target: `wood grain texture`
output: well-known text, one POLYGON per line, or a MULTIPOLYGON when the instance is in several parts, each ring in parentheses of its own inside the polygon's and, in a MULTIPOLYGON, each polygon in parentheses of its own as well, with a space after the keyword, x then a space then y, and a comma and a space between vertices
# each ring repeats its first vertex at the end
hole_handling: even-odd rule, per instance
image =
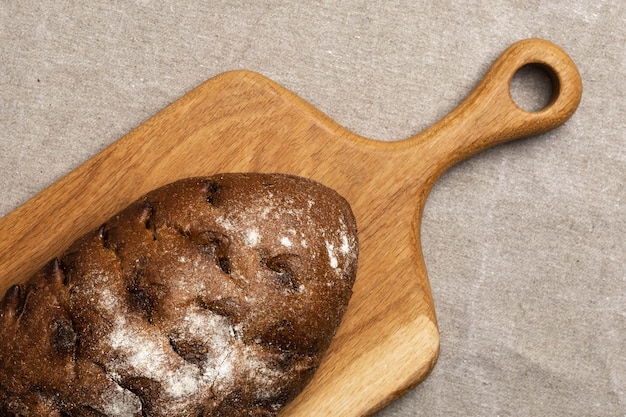
POLYGON ((566 121, 577 108, 582 92, 581 79, 573 62, 558 46, 544 40, 530 39, 513 44, 499 57, 477 87, 454 111, 423 132, 407 139, 391 142, 374 141, 349 132, 297 96, 259 74, 243 71, 223 73, 199 86, 20 207, 0 220, 0 291, 26 279, 50 259, 61 254, 69 244, 148 191, 183 177, 240 171, 283 172, 312 178, 338 191, 350 202, 359 224, 360 258, 356 284, 346 317, 317 375, 306 389, 280 416, 368 416, 423 380, 435 365, 440 347, 435 313, 420 243, 420 223, 426 198, 436 179, 452 165, 490 146, 553 129, 566 121), (539 112, 525 112, 511 100, 509 82, 518 69, 527 64, 541 65, 552 75, 554 95, 549 105, 539 112))

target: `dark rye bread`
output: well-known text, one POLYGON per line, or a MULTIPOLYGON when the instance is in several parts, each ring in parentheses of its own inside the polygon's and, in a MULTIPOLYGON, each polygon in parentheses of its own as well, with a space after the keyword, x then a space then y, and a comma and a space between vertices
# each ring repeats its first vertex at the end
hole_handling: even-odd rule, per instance
POLYGON ((347 202, 331 189, 308 179, 280 174, 245 173, 181 180, 149 193, 74 244, 60 257, 50 262, 23 285, 10 287, 0 304, 0 416, 107 416, 111 417, 238 416, 273 416, 302 390, 313 375, 342 318, 356 274, 358 249, 355 220, 347 202))

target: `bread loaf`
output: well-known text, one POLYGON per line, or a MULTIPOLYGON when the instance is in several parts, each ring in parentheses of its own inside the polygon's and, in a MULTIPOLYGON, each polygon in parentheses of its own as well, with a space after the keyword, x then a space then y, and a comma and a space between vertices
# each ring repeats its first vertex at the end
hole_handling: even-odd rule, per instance
POLYGON ((345 312, 356 273, 358 249, 355 220, 347 202, 331 189, 308 179, 280 174, 241 173, 182 180, 150 192, 92 232, 77 240, 63 255, 51 261, 24 284, 10 287, 0 303, 0 416, 174 417, 179 416, 273 416, 302 390, 316 370, 345 312))

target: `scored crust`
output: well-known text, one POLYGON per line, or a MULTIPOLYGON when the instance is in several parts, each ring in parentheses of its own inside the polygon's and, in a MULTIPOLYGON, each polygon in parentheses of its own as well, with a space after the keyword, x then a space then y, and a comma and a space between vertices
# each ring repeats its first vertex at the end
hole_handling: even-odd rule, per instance
POLYGON ((106 416, 110 417, 221 416, 273 416, 302 390, 316 370, 345 312, 356 273, 358 248, 356 222, 348 204, 338 193, 312 180, 281 174, 239 173, 181 180, 148 193, 92 232, 77 240, 63 255, 49 263, 24 284, 11 287, 0 303, 0 416, 106 416))

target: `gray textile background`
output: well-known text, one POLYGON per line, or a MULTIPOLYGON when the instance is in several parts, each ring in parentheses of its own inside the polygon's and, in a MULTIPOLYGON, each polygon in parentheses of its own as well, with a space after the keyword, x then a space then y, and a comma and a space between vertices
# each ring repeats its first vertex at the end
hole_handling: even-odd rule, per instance
MULTIPOLYGON (((435 370, 423 384, 380 413, 378 417, 438 416, 626 416, 626 3, 622 1, 437 1, 390 0, 377 2, 357 0, 337 1, 133 1, 1 0, 0 5, 0 215, 4 215, 201 82, 224 71, 241 68, 255 70, 284 85, 351 130, 379 140, 395 140, 415 134, 452 110, 469 92, 497 56, 510 44, 526 37, 543 37, 562 46, 578 65, 584 81, 584 97, 577 113, 565 126, 541 136, 499 146, 452 168, 436 185, 427 204, 423 225, 423 244, 441 330, 441 355, 435 370)), ((520 102, 530 103, 546 86, 531 74, 516 83, 520 102)))

